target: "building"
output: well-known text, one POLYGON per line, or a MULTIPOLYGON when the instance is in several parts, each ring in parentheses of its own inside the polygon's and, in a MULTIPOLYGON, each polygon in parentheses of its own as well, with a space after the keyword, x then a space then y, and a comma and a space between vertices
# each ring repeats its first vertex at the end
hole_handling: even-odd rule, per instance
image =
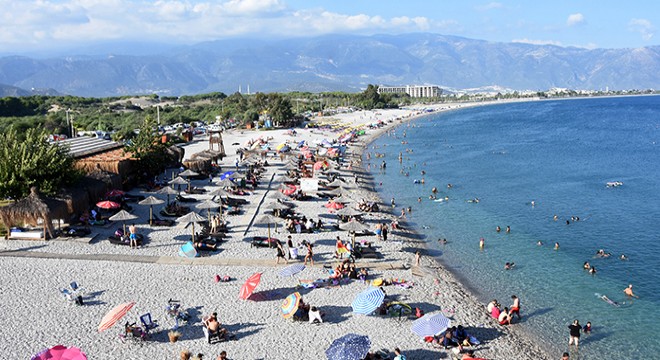
POLYGON ((422 98, 439 97, 443 91, 438 86, 430 85, 408 85, 404 86, 378 86, 378 94, 407 94, 414 98, 422 98))

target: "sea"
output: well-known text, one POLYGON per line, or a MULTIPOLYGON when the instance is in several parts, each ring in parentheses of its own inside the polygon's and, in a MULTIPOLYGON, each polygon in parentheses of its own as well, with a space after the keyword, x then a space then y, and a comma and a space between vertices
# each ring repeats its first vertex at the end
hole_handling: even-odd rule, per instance
POLYGON ((660 168, 660 96, 631 96, 537 101, 495 104, 431 114, 400 125, 370 144, 363 157, 374 177, 376 189, 387 205, 394 198, 393 214, 406 208, 406 219, 424 238, 428 248, 425 256, 434 256, 451 271, 485 304, 495 298, 504 306, 511 305, 511 295, 516 294, 522 302, 522 321, 514 325, 534 338, 557 359, 567 350, 573 359, 607 359, 660 358, 660 168), (582 326, 591 321, 593 332, 582 336, 579 349, 568 346, 569 326, 576 318, 582 326), (639 298, 629 298, 622 292, 630 283, 639 298), (594 275, 583 269, 585 261, 597 269, 594 275), (429 198, 434 187, 438 189, 436 201, 429 198), (503 268, 506 262, 516 264, 510 271, 503 268), (596 253, 601 249, 611 257, 599 257, 596 253), (621 182, 620 186, 607 186, 607 182, 621 182), (484 238, 484 249, 479 248, 480 238, 484 238))

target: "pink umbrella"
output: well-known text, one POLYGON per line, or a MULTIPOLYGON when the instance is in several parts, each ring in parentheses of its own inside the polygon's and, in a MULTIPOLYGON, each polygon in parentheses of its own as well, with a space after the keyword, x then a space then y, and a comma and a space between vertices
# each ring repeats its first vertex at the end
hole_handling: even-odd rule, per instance
POLYGON ((79 348, 73 347, 68 348, 62 345, 57 345, 40 353, 34 356, 31 360, 87 360, 87 356, 79 348))
POLYGON ((115 189, 105 194, 107 198, 116 197, 120 197, 126 194, 125 193, 125 192, 121 190, 115 189))
POLYGON ((331 210, 338 210, 344 208, 344 205, 340 203, 333 201, 331 201, 327 203, 326 202, 325 207, 331 210))
POLYGON ((318 161, 313 165, 313 169, 316 171, 317 171, 323 168, 327 168, 329 166, 327 162, 328 161, 318 161))
POLYGON ((135 302, 127 302, 129 303, 124 303, 117 306, 107 313, 103 318, 99 324, 98 329, 98 333, 108 329, 114 325, 118 321, 125 316, 128 311, 134 306, 135 302))
POLYGON ((239 294, 239 298, 246 300, 248 299, 258 285, 260 281, 262 273, 255 273, 249 278, 247 280, 241 288, 239 294))
POLYGON ((297 188, 295 185, 288 185, 286 189, 282 189, 281 192, 286 195, 290 196, 296 192, 297 188))
POLYGON ((105 200, 107 201, 102 201, 97 203, 96 205, 98 208, 105 209, 117 209, 121 207, 122 206, 118 203, 111 201, 105 200))

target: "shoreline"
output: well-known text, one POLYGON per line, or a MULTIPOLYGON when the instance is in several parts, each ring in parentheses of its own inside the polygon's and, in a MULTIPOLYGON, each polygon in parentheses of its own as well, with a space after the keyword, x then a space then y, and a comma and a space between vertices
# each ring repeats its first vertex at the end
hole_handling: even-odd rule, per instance
MULTIPOLYGON (((480 311, 485 314, 485 305, 480 302, 480 297, 477 291, 467 284, 467 280, 462 278, 448 267, 440 258, 434 257, 425 257, 426 261, 431 263, 429 267, 434 271, 437 278, 444 279, 460 289, 457 291, 464 291, 477 306, 474 310, 476 316, 480 311)), ((390 126, 386 126, 368 135, 363 144, 359 146, 362 158, 363 155, 376 140, 383 136, 390 130, 421 119, 428 116, 432 116, 440 112, 461 110, 470 107, 503 104, 499 101, 495 101, 484 103, 478 103, 475 105, 437 111, 418 115, 399 120, 390 126)), ((550 350, 538 345, 538 338, 528 334, 514 324, 506 327, 500 326, 517 337, 520 337, 526 345, 525 356, 536 359, 551 358, 550 354, 550 350)), ((430 248, 430 243, 428 238, 410 242, 427 252, 430 248)), ((370 191, 378 198, 381 205, 387 206, 387 203, 383 200, 371 179, 369 183, 371 187, 370 191)), ((418 231, 417 227, 409 227, 408 232, 413 233, 421 239, 422 235, 418 231)), ((526 99, 522 101, 510 100, 504 103, 535 101, 542 101, 545 99, 526 99)), ((398 216, 390 211, 388 206, 387 216, 392 219, 398 216)), ((370 175, 363 167, 363 162, 360 160, 359 167, 363 172, 370 175)))

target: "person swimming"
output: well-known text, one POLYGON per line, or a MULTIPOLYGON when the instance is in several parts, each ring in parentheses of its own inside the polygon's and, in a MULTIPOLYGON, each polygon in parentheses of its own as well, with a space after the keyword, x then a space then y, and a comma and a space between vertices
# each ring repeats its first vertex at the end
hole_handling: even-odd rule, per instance
POLYGON ((515 263, 513 262, 506 262, 504 268, 506 270, 511 270, 515 265, 515 263))
POLYGON ((597 271, 595 267, 596 266, 591 266, 589 270, 588 270, 590 274, 592 274, 593 275, 597 273, 597 271))
POLYGON ((555 250, 559 250, 559 246, 560 247, 558 242, 555 242, 554 249, 555 250))
POLYGON ((501 232, 501 227, 500 226, 496 226, 496 232, 501 232))
POLYGON ((543 243, 540 239, 537 243, 537 246, 542 246, 543 244, 543 243))
POLYGON ((625 254, 621 254, 620 259, 621 260, 628 260, 628 258, 625 254))
POLYGON ((587 261, 585 261, 583 265, 583 269, 588 270, 592 267, 591 266, 589 262, 587 261))

